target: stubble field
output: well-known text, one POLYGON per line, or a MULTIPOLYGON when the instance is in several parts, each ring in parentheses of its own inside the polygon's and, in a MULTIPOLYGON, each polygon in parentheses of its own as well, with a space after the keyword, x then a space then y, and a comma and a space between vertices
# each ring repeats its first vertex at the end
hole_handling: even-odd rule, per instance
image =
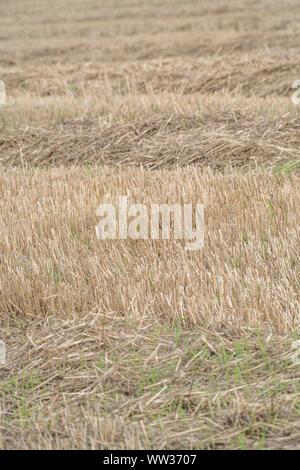
POLYGON ((300 365, 295 362, 293 344, 299 337, 300 317, 299 181, 300 177, 300 105, 293 105, 291 83, 300 78, 300 7, 297 1, 186 1, 108 1, 82 0, 0 2, 0 79, 6 83, 7 100, 0 110, 0 339, 6 343, 6 363, 0 366, 0 449, 300 449, 300 365), (184 240, 100 240, 96 238, 97 208, 102 201, 115 203, 119 195, 127 195, 130 203, 203 203, 205 212, 205 241, 201 251, 185 251, 184 240))

